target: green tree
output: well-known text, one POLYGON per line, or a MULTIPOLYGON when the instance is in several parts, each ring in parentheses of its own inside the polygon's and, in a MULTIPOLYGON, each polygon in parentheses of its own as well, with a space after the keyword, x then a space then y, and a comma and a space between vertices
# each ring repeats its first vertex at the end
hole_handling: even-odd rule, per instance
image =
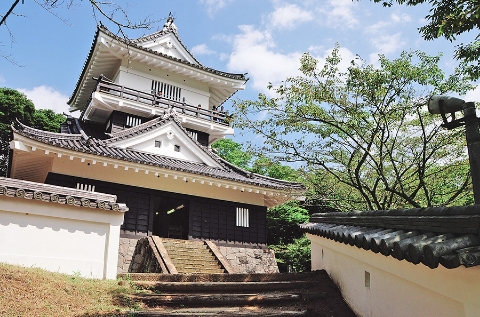
POLYGON ((309 214, 307 210, 300 207, 297 201, 288 201, 290 202, 268 209, 267 214, 267 240, 269 245, 288 244, 292 243, 296 239, 302 236, 301 232, 298 225, 309 221, 309 214))
POLYGON ((311 245, 309 240, 304 234, 300 237, 294 239, 290 244, 268 245, 275 253, 276 259, 281 271, 288 270, 288 266, 290 266, 293 272, 305 272, 311 270, 311 245))
POLYGON ((321 68, 317 67, 318 61, 306 53, 301 59, 302 76, 289 78, 277 88, 269 87, 278 95, 272 99, 260 93, 258 100, 236 101, 237 113, 235 125, 263 137, 263 143, 254 146, 257 152, 273 154, 274 160, 290 162, 301 162, 306 170, 316 174, 320 170, 329 174, 333 189, 339 188, 345 192, 339 196, 350 195, 353 199, 349 201, 350 209, 375 210, 454 204, 470 194, 471 187, 465 152, 465 138, 461 129, 448 131, 441 128, 437 119, 426 112, 426 101, 431 94, 456 93, 463 94, 473 87, 461 70, 447 77, 438 66, 439 56, 428 56, 421 52, 402 53, 399 58, 390 61, 382 55, 379 56, 379 66, 367 65, 360 57, 353 61, 346 72, 338 70, 341 59, 337 46, 321 68), (449 188, 438 187, 440 177, 447 177, 457 168, 463 172, 449 188), (269 113, 264 119, 255 119, 258 112, 269 113))
POLYGON ((9 157, 9 144, 11 136, 11 132, 10 125, 17 119, 21 122, 30 126, 43 130, 58 132, 60 127, 60 123, 65 121, 64 115, 56 114, 51 110, 36 110, 32 101, 28 99, 25 95, 13 89, 7 88, 0 88, 0 176, 5 176, 7 172, 9 157))
POLYGON ((242 145, 230 139, 220 139, 212 144, 212 148, 215 149, 218 155, 227 161, 243 169, 248 170, 250 166, 252 158, 252 155, 249 154, 242 149, 242 145))
POLYGON ((391 6, 394 2, 410 6, 414 6, 428 2, 431 6, 430 13, 424 18, 429 22, 418 30, 426 40, 430 40, 443 37, 450 41, 454 41, 458 35, 472 31, 477 33, 475 40, 470 43, 464 44, 462 43, 457 46, 456 57, 469 65, 467 69, 473 79, 480 79, 480 33, 477 32, 480 28, 480 2, 476 0, 447 1, 443 0, 374 0, 374 2, 381 3, 385 6, 391 6))
MULTIPOLYGON (((310 242, 300 230, 299 224, 304 223, 309 221, 309 214, 307 210, 300 207, 298 201, 290 201, 284 204, 267 209, 267 243, 270 248, 275 251, 277 263, 282 271, 286 271, 289 265, 295 272, 310 271, 310 242)), ((230 139, 222 139, 215 142, 212 146, 222 158, 237 166, 249 171, 259 174, 279 179, 293 181, 300 181, 299 173, 294 169, 289 166, 283 165, 264 156, 256 156, 253 162, 254 156, 245 152, 242 145, 230 139)))

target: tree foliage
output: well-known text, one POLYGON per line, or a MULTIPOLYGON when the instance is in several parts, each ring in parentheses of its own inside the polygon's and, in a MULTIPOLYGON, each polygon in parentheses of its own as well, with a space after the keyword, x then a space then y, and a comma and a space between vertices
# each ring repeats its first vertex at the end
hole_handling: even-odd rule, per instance
POLYGON ((450 41, 455 40, 458 35, 472 31, 477 33, 474 41, 466 44, 458 44, 456 52, 456 57, 468 64, 468 71, 474 79, 480 78, 480 33, 477 32, 480 28, 480 2, 476 0, 444 1, 446 0, 374 0, 374 2, 380 2, 385 6, 391 6, 395 2, 410 6, 414 6, 428 2, 431 6, 430 13, 425 18, 429 22, 418 30, 426 40, 430 40, 443 37, 450 41))
MULTIPOLYGON (((301 207, 297 201, 290 201, 286 203, 267 210, 267 243, 270 248, 275 251, 277 262, 281 271, 287 271, 288 265, 296 272, 309 271, 311 258, 310 251, 310 242, 300 230, 299 224, 305 223, 309 221, 309 212, 305 209, 301 207)), ((246 152, 241 144, 229 139, 222 139, 215 142, 212 146, 222 158, 239 167, 252 172, 283 180, 298 181, 300 178, 298 171, 289 166, 274 162, 266 156, 250 154, 246 152)))
POLYGON ((10 126, 16 119, 23 123, 38 129, 56 132, 58 132, 61 124, 66 120, 63 115, 54 113, 52 110, 43 110, 45 109, 36 110, 32 101, 28 99, 25 95, 13 89, 7 88, 0 88, 0 176, 5 176, 7 172, 9 153, 9 145, 11 133, 10 126))
POLYGON ((288 266, 290 266, 293 272, 305 272, 311 270, 311 244, 309 239, 304 235, 300 237, 294 239, 292 243, 288 244, 270 245, 269 246, 274 252, 281 271, 288 270, 288 266))
POLYGON ((252 159, 252 155, 249 154, 242 149, 242 145, 230 139, 221 139, 216 141, 216 142, 212 144, 212 148, 216 149, 217 154, 225 160, 243 169, 249 169, 252 159))
POLYGON ((307 210, 300 207, 296 201, 291 201, 284 204, 271 208, 267 210, 267 240, 269 245, 272 244, 276 245, 281 244, 290 244, 296 239, 302 236, 301 232, 298 225, 309 221, 309 214, 307 210))
POLYGON ((447 77, 438 66, 439 56, 428 56, 421 52, 403 52, 398 59, 389 60, 380 54, 378 67, 369 65, 359 58, 353 61, 346 72, 339 71, 341 60, 337 46, 321 68, 317 67, 318 61, 306 53, 301 59, 302 76, 289 78, 277 88, 268 87, 277 93, 274 99, 260 93, 258 100, 236 101, 237 113, 235 125, 263 137, 265 142, 253 146, 257 152, 271 155, 274 160, 303 163, 304 168, 311 172, 310 180, 326 179, 331 189, 335 191, 343 209, 381 210, 388 209, 452 204, 466 200, 471 190, 467 159, 465 153, 465 138, 462 129, 448 131, 441 128, 437 119, 427 113, 425 103, 431 94, 457 93, 462 94, 473 88, 461 70, 447 77), (442 177, 449 177, 449 186, 443 186, 442 177))

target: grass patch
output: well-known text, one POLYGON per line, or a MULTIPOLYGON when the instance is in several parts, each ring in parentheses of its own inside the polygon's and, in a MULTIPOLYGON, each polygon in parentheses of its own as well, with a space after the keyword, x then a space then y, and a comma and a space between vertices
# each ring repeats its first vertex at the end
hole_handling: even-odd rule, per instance
POLYGON ((0 316, 10 317, 23 316, 74 316, 78 317, 97 316, 127 316, 126 311, 140 308, 138 303, 131 301, 127 295, 138 293, 138 289, 128 280, 100 280, 83 278, 77 275, 69 275, 49 272, 38 268, 27 268, 0 263, 0 316))

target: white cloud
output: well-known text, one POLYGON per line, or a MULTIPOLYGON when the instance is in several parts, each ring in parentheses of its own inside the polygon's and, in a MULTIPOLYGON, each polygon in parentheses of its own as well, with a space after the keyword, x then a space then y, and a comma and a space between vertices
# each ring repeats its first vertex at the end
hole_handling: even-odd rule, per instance
POLYGON ((32 100, 34 104, 36 109, 50 109, 57 113, 68 112, 68 105, 66 104, 69 98, 51 87, 45 86, 38 86, 30 90, 21 88, 17 90, 25 94, 28 99, 32 100))
POLYGON ((349 0, 329 0, 327 5, 322 6, 318 9, 318 13, 322 17, 320 18, 326 26, 334 28, 352 28, 356 26, 359 22, 355 15, 354 10, 358 4, 353 1, 349 0))
POLYGON ((411 22, 412 19, 411 18, 409 15, 402 13, 401 15, 393 14, 391 14, 391 20, 395 23, 400 23, 407 22, 405 23, 411 22))
POLYGON ((388 20, 380 21, 365 28, 365 33, 370 37, 369 40, 376 52, 369 55, 371 60, 375 59, 373 56, 380 54, 389 54, 397 51, 406 44, 401 31, 391 34, 391 30, 399 26, 411 23, 411 17, 406 14, 391 14, 388 20))
POLYGON ((206 6, 207 14, 212 18, 216 13, 217 12, 224 7, 230 2, 233 0, 200 0, 200 3, 205 6, 206 6))
POLYGON ((399 32, 392 35, 384 35, 375 37, 370 40, 372 45, 378 52, 379 53, 383 54, 387 54, 392 53, 396 51, 400 48, 405 45, 405 41, 403 40, 400 32, 399 32))
MULTIPOLYGON (((247 72, 250 79, 253 84, 253 88, 270 96, 274 93, 266 88, 269 82, 275 85, 290 77, 300 75, 300 58, 303 52, 292 52, 287 54, 283 54, 275 51, 275 43, 271 34, 267 31, 259 30, 249 25, 240 26, 241 33, 235 36, 233 44, 233 50, 229 58, 227 67, 233 72, 247 72)), ((342 61, 338 68, 342 71, 346 71, 355 56, 352 52, 345 48, 340 48, 340 54, 342 57, 342 61)), ((327 55, 331 53, 332 49, 320 51, 320 47, 311 47, 316 49, 316 53, 323 56, 314 56, 319 60, 318 67, 322 67, 327 55)))
POLYGON ((228 67, 230 71, 239 72, 248 72, 248 75, 253 83, 253 87, 257 90, 265 93, 269 93, 267 86, 269 82, 278 83, 290 76, 294 76, 299 74, 299 59, 302 53, 298 52, 283 54, 274 51, 275 44, 269 32, 255 29, 253 26, 245 25, 239 27, 242 32, 234 37, 233 50, 229 58, 228 67))
POLYGON ((470 101, 476 102, 480 102, 480 85, 479 85, 473 90, 468 92, 463 99, 467 102, 472 102, 470 101))
POLYGON ((299 24, 313 20, 314 16, 310 11, 302 10, 298 5, 294 4, 288 4, 281 7, 277 8, 274 12, 270 14, 270 22, 273 28, 282 29, 293 29, 299 24))
POLYGON ((193 55, 206 55, 215 54, 215 51, 212 50, 208 48, 209 47, 205 44, 199 44, 201 45, 197 45, 191 48, 191 50, 190 50, 193 55))

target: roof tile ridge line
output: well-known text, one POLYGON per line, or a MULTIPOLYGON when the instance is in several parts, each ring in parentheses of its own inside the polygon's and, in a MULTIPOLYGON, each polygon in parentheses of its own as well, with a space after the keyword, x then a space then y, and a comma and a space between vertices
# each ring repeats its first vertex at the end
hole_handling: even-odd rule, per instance
POLYGON ((105 144, 112 143, 119 140, 120 138, 128 136, 146 129, 152 126, 154 126, 160 123, 160 121, 166 121, 163 117, 158 117, 151 120, 145 122, 139 125, 131 127, 127 129, 111 134, 111 137, 101 141, 105 144))
POLYGON ((255 176, 261 179, 264 179, 277 182, 281 184, 298 184, 302 186, 304 189, 304 185, 300 182, 295 182, 283 180, 275 178, 260 174, 252 172, 249 171, 241 168, 227 161, 221 157, 219 155, 212 152, 214 154, 225 164, 229 166, 238 172, 240 172, 244 173, 246 177, 253 179, 251 176, 255 176))
POLYGON ((77 92, 79 88, 79 86, 86 72, 86 67, 88 64, 93 54, 94 49, 97 41, 100 30, 106 28, 102 25, 97 25, 97 29, 94 36, 89 52, 85 61, 83 65, 81 73, 79 77, 75 86, 75 88, 66 104, 70 105, 73 101, 73 99, 77 92))
MULTIPOLYGON (((153 49, 143 47, 131 41, 127 41, 123 38, 116 35, 104 27, 103 31, 106 31, 106 35, 108 35, 125 44, 138 49, 155 54, 162 57, 169 59, 173 61, 182 63, 195 68, 201 69, 214 74, 239 80, 245 80, 244 75, 239 73, 230 73, 211 68, 204 65, 197 61, 198 65, 180 59, 169 55, 151 50, 153 49), (241 76, 242 78, 235 78, 241 76)), ((191 56, 196 60, 195 57, 191 56)))
POLYGON ((199 65, 203 66, 203 65, 191 52, 179 37, 178 32, 174 32, 170 30, 164 31, 163 29, 161 30, 153 33, 149 35, 146 35, 136 39, 132 40, 131 42, 135 44, 151 40, 154 38, 158 38, 164 35, 171 34, 169 33, 173 34, 180 44, 188 53, 199 65))
POLYGON ((16 121, 13 122, 10 126, 13 131, 19 133, 23 135, 31 135, 47 137, 54 137, 58 139, 77 139, 80 137, 84 138, 81 134, 61 133, 42 130, 35 128, 29 126, 20 122, 16 117, 16 121))
MULTIPOLYGON (((117 195, 100 192, 94 192, 73 188, 62 186, 55 185, 35 182, 26 180, 17 179, 5 177, 0 177, 0 186, 7 186, 17 187, 16 183, 19 185, 29 186, 27 185, 36 185, 41 186, 45 189, 40 190, 43 192, 48 192, 57 193, 52 190, 54 189, 65 190, 69 192, 76 192, 89 194, 86 196, 105 196, 112 199, 111 202, 117 202, 117 195)), ((24 189, 35 191, 37 190, 29 187, 21 187, 24 189)), ((85 195, 74 195, 80 197, 85 197, 85 195)))
MULTIPOLYGON (((220 164, 223 168, 227 168, 224 163, 218 155, 217 155, 201 144, 190 135, 186 129, 181 123, 175 110, 173 110, 172 113, 168 113, 163 117, 159 117, 139 125, 126 130, 121 131, 112 136, 112 138, 105 140, 101 141, 105 144, 116 142, 120 137, 124 137, 132 134, 146 129, 151 126, 159 124, 162 120, 164 125, 169 121, 174 121, 177 125, 184 133, 187 137, 191 140, 205 153, 220 164), (158 122, 152 122, 156 120, 158 122), (138 129, 131 130, 135 128, 138 129)), ((133 150, 132 148, 128 150, 133 150)))
POLYGON ((88 140, 89 138, 89 137, 84 131, 79 122, 79 119, 77 118, 75 118, 74 121, 77 128, 80 133, 80 134, 84 140, 88 140))
MULTIPOLYGON (((241 183, 264 187, 271 188, 275 188, 280 185, 276 184, 264 185, 254 182, 254 180, 247 177, 243 181, 239 179, 232 179, 231 177, 223 176, 209 172, 189 170, 186 170, 180 167, 176 167, 171 165, 166 165, 161 163, 159 164, 154 164, 154 166, 174 171, 186 172, 204 176, 226 180, 233 180, 241 183)), ((105 155, 97 153, 89 153, 94 155, 103 157, 105 156, 113 159, 122 161, 127 162, 132 162, 127 158, 123 156, 119 156, 113 152, 105 152, 105 155)), ((196 165, 200 165, 190 161, 185 161, 170 157, 147 153, 149 155, 156 157, 161 157, 172 161, 179 162, 185 162, 189 164, 196 165)), ((69 145, 63 147, 76 152, 80 152, 85 153, 80 149, 76 146, 69 145)), ((114 147, 113 148, 121 151, 122 152, 128 151, 131 152, 136 152, 139 150, 125 149, 114 147)), ((45 144, 50 144, 45 140, 35 140, 45 144)), ((137 162, 140 164, 147 165, 151 165, 144 162, 137 162)), ((201 145, 201 149, 205 151, 205 148, 201 145)), ((60 147, 57 145, 53 144, 54 147, 60 147)), ((105 146, 106 149, 110 148, 109 146, 105 146)), ((210 166, 208 168, 214 168, 210 166)), ((191 139, 196 142, 198 141, 191 139)), ((223 171, 228 171, 228 169, 223 171)))

